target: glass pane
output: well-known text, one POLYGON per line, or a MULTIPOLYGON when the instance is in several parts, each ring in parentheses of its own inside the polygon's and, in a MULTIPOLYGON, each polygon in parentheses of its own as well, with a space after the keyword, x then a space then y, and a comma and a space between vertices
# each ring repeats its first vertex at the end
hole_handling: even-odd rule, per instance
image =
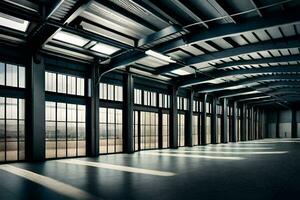
POLYGON ((9 119, 17 119, 18 112, 17 111, 17 99, 13 98, 6 98, 6 118, 9 119))
POLYGON ((26 100, 22 99, 17 100, 19 101, 19 119, 24 119, 25 117, 25 101, 26 100))
POLYGON ((100 115, 99 119, 100 123, 106 123, 107 118, 106 113, 107 115, 106 110, 108 109, 104 108, 100 108, 100 112, 99 110, 100 115))
POLYGON ((66 93, 71 94, 75 95, 76 83, 76 77, 70 76, 67 77, 68 83, 68 92, 66 93))
POLYGON ((5 107, 5 103, 4 105, 5 101, 5 98, 4 97, 0 97, 0 119, 4 119, 5 115, 5 111, 4 113, 5 107))
POLYGON ((77 78, 77 95, 85 96, 84 95, 84 79, 82 78, 77 78))
POLYGON ((6 160, 10 161, 17 160, 18 158, 18 149, 17 140, 18 142, 17 120, 7 120, 6 123, 6 160))
POLYGON ((86 154, 86 128, 85 123, 78 123, 78 156, 85 156, 86 154))
POLYGON ((112 85, 108 84, 108 95, 107 99, 110 100, 114 100, 114 85, 112 85))
POLYGON ((54 102, 46 102, 46 120, 48 120, 55 121, 56 119, 56 103, 54 102))
POLYGON ((57 103, 57 121, 66 121, 66 104, 64 103, 57 103))
POLYGON ((25 158, 25 127, 24 120, 19 120, 19 160, 24 160, 25 158))
POLYGON ((66 123, 64 122, 58 122, 57 125, 57 157, 66 157, 66 123))
POLYGON ((85 122, 86 120, 86 109, 84 105, 77 105, 78 113, 78 122, 85 122))
POLYGON ((17 82, 18 84, 18 75, 17 77, 18 70, 18 66, 9 64, 7 64, 6 67, 6 85, 9 86, 16 87, 18 86, 17 82))
POLYGON ((5 125, 4 120, 1 120, 0 118, 0 161, 4 161, 5 159, 5 125))
POLYGON ((70 122, 76 122, 76 105, 74 104, 67 104, 67 121, 70 122))
POLYGON ((19 87, 21 88, 25 88, 25 67, 19 66, 19 79, 18 77, 19 83, 19 87))
POLYGON ((66 75, 60 74, 59 73, 57 77, 58 81, 58 92, 61 93, 66 93, 66 75))
POLYGON ((68 157, 72 157, 76 156, 76 138, 77 140, 76 135, 76 123, 68 123, 67 128, 67 141, 68 139, 67 144, 67 155, 68 157))
POLYGON ((52 158, 56 157, 56 126, 55 128, 56 123, 54 122, 46 122, 46 158, 52 158))
POLYGON ((0 63, 0 85, 5 85, 5 64, 4 63, 0 63))

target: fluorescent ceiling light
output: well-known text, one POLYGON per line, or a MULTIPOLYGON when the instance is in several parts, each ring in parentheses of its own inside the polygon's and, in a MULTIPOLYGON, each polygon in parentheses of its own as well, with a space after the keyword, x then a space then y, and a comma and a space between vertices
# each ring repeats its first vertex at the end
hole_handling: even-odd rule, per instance
POLYGON ((13 29, 19 31, 25 32, 27 30, 29 23, 28 21, 18 18, 8 15, 1 13, 0 14, 0 26, 2 26, 13 29))
POLYGON ((176 63, 176 61, 174 60, 172 60, 172 58, 168 56, 166 56, 160 53, 156 52, 152 50, 148 50, 144 53, 147 55, 151 56, 160 60, 165 61, 169 63, 176 63))
POLYGON ((119 48, 105 44, 101 43, 97 43, 96 45, 91 48, 91 50, 107 55, 111 55, 120 50, 120 48, 119 48))
POLYGON ((56 33, 54 37, 53 38, 55 39, 66 43, 73 44, 73 45, 82 47, 88 43, 89 41, 89 40, 73 34, 67 32, 61 31, 57 33, 56 33))
POLYGON ((178 69, 171 71, 171 72, 178 75, 186 75, 190 74, 190 73, 184 70, 180 69, 178 69))

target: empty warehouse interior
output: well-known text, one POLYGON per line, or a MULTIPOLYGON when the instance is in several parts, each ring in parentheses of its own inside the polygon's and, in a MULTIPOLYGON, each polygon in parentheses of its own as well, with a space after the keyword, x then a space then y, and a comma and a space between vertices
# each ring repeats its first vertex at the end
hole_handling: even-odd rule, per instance
POLYGON ((0 0, 0 200, 37 199, 69 200, 74 199, 133 200, 226 199, 297 199, 300 191, 300 51, 300 0, 47 0, 0 0))

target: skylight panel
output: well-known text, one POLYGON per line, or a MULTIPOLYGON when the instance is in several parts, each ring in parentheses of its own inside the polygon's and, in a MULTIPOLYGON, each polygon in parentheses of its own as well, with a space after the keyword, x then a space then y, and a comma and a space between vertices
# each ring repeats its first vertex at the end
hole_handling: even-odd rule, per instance
POLYGON ((73 44, 73 45, 82 47, 88 43, 89 41, 89 40, 73 34, 67 32, 61 31, 57 33, 56 33, 54 37, 53 38, 55 39, 66 43, 73 44))
POLYGON ((97 43, 96 45, 91 48, 91 50, 107 55, 111 55, 120 50, 120 48, 119 48, 105 44, 101 43, 97 43))
POLYGON ((190 73, 184 70, 180 69, 178 69, 171 71, 171 72, 178 75, 186 75, 190 74, 190 73))
POLYGON ((29 23, 28 21, 18 18, 8 15, 1 13, 0 14, 0 26, 6 27, 12 29, 19 31, 24 32, 27 30, 29 23))

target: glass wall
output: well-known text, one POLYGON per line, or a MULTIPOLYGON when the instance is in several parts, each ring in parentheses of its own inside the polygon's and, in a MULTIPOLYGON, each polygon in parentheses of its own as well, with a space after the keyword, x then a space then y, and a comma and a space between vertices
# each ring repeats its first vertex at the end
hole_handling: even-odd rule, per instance
POLYGON ((0 97, 0 162, 10 161, 25 160, 25 122, 24 124, 25 118, 25 99, 10 98, 0 97))
POLYGON ((71 95, 84 96, 85 92, 85 85, 84 78, 77 77, 70 75, 63 74, 54 72, 45 72, 45 90, 49 92, 53 92, 67 94, 71 95))
POLYGON ((99 95, 100 99, 114 101, 123 101, 123 87, 121 86, 109 84, 104 83, 100 83, 99 90, 99 95))
POLYGON ((99 129, 99 150, 100 154, 115 153, 124 151, 123 150, 123 128, 122 130, 123 122, 122 111, 121 109, 109 108, 99 108, 99 122, 100 120, 99 129))
POLYGON ((179 148, 181 146, 185 146, 185 115, 183 114, 178 114, 178 144, 179 148))
POLYGON ((25 88, 25 67, 14 65, 12 64, 0 63, 0 85, 6 86, 13 87, 25 88))
POLYGON ((46 143, 45 141, 46 148, 46 158, 60 158, 67 157, 86 156, 86 109, 84 105, 71 104, 56 102, 50 102, 46 101, 46 143))
POLYGON ((148 149, 157 149, 158 147, 158 140, 159 142, 158 135, 158 114, 153 112, 140 112, 141 122, 140 120, 141 124, 140 131, 141 129, 140 138, 140 148, 141 150, 148 149))
POLYGON ((170 132, 169 127, 170 129, 169 124, 169 114, 162 114, 162 148, 168 148, 170 147, 169 142, 169 130, 170 132))
POLYGON ((212 116, 208 115, 206 117, 206 144, 210 144, 211 142, 211 117, 212 116))
POLYGON ((192 129, 193 139, 193 145, 199 145, 199 131, 198 126, 199 128, 199 122, 198 124, 199 120, 199 115, 193 115, 193 125, 192 129))
POLYGON ((140 124, 139 119, 140 121, 139 112, 140 111, 134 111, 133 120, 133 125, 134 141, 134 150, 136 151, 140 150, 140 133, 139 135, 140 124))

